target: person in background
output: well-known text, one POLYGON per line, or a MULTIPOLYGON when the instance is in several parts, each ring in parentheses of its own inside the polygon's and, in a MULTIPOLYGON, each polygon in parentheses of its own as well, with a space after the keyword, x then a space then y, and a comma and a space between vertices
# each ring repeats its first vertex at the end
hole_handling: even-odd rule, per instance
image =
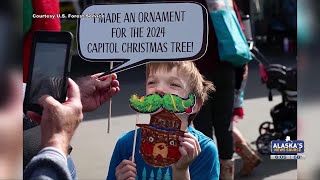
MULTIPOLYGON (((196 117, 194 121, 194 127, 206 135, 211 138, 215 135, 217 142, 220 161, 220 179, 234 179, 234 161, 233 157, 234 151, 233 134, 232 119, 234 98, 235 82, 235 68, 230 62, 221 61, 219 57, 217 39, 213 24, 210 15, 208 20, 209 24, 208 46, 207 51, 204 56, 195 62, 201 73, 209 80, 215 83, 216 92, 210 93, 208 100, 196 117)), ((237 15, 238 19, 243 28, 236 3, 233 1, 233 7, 237 15)), ((207 4, 205 0, 198 0, 196 1, 207 7, 207 4)))
MULTIPOLYGON (((233 127, 233 137, 234 141, 235 151, 242 159, 243 163, 242 167, 240 171, 240 176, 249 176, 255 167, 259 165, 262 160, 261 159, 258 155, 250 146, 240 131, 234 126, 233 127)), ((235 68, 236 76, 236 87, 234 97, 234 105, 233 116, 232 118, 233 122, 238 122, 239 119, 243 119, 244 115, 243 105, 244 97, 244 91, 245 89, 248 76, 248 64, 243 67, 235 68)))

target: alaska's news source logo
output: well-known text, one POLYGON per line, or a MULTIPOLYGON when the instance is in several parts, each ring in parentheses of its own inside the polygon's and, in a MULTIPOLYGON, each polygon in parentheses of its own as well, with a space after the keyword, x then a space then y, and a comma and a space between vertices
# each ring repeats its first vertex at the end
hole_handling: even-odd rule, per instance
POLYGON ((271 143, 271 153, 278 154, 289 154, 304 153, 304 141, 300 140, 290 140, 290 136, 286 136, 286 139, 284 140, 272 140, 271 143))

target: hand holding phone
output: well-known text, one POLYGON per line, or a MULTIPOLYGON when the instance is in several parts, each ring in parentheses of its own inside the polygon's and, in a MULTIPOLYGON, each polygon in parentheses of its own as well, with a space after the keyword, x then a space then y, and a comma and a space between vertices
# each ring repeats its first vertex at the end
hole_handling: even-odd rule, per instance
POLYGON ((69 75, 71 62, 70 59, 70 51, 73 37, 70 32, 37 31, 36 31, 33 36, 31 57, 29 67, 29 71, 27 84, 24 102, 24 112, 29 111, 33 111, 41 114, 42 110, 41 106, 38 103, 39 98, 44 95, 49 95, 57 100, 62 103, 66 100, 67 86, 67 79, 69 75))

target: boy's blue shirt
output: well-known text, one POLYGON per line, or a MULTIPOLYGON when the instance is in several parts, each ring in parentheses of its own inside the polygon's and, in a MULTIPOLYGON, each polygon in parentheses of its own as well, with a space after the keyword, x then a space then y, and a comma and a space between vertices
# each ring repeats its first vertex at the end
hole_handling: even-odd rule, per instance
MULTIPOLYGON (((219 164, 218 152, 217 147, 213 140, 209 138, 203 134, 199 131, 189 126, 187 131, 193 135, 197 138, 201 148, 201 152, 197 158, 190 164, 189 168, 190 176, 192 180, 218 180, 219 178, 220 167, 219 164)), ((139 152, 140 147, 141 133, 140 127, 137 131, 137 139, 135 153, 135 160, 137 171, 137 175, 136 179, 141 180, 147 180, 151 179, 158 180, 163 180, 172 179, 172 170, 171 166, 163 168, 153 167, 145 163, 142 157, 139 152)), ((122 136, 117 142, 116 146, 113 153, 110 164, 108 173, 107 180, 115 180, 116 178, 115 174, 116 168, 122 161, 131 157, 132 153, 133 142, 134 136, 134 131, 130 131, 122 136)))

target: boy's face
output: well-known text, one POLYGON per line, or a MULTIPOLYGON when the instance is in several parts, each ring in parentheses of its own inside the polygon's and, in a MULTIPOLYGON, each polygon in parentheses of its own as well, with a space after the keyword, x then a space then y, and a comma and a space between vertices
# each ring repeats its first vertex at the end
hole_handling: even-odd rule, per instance
POLYGON ((166 71, 165 69, 161 69, 157 70, 154 74, 149 74, 146 81, 146 93, 147 95, 152 94, 175 94, 183 98, 187 98, 189 93, 191 91, 189 86, 187 77, 178 72, 178 71, 177 67, 175 67, 170 71, 166 71))

